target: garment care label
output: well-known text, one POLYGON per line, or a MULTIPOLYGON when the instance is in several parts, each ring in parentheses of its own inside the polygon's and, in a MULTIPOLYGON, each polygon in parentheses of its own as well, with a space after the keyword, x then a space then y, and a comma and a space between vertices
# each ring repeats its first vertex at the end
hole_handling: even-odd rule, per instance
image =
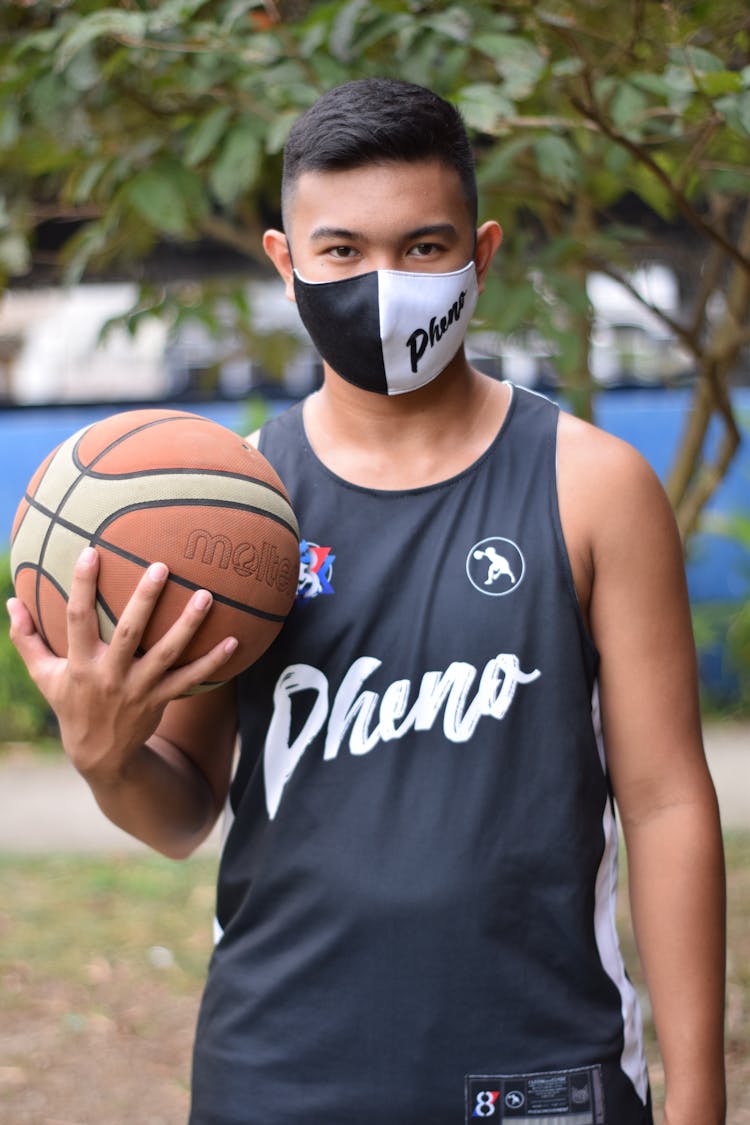
POLYGON ((491 1119, 497 1125, 507 1122, 517 1125, 605 1125, 603 1090, 601 1068, 597 1065, 592 1067, 514 1075, 467 1075, 465 1082, 465 1125, 475 1125, 478 1119, 491 1119))

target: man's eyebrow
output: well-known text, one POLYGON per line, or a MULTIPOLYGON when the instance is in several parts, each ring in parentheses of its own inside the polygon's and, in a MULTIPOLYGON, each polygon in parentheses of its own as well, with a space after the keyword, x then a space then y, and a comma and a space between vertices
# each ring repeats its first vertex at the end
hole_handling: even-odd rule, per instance
POLYGON ((334 239, 339 239, 353 241, 362 240, 363 236, 360 232, 351 231, 345 228, 339 228, 327 226, 321 226, 313 230, 309 236, 311 241, 316 241, 334 239))
POLYGON ((438 235, 444 237, 458 237, 458 232, 452 223, 440 223, 438 224, 432 224, 423 226, 409 232, 405 236, 405 241, 410 241, 421 238, 438 235))
MULTIPOLYGON (((311 241, 321 241, 335 239, 346 241, 366 241, 366 237, 363 233, 345 228, 340 228, 329 226, 321 226, 314 229, 309 236, 311 241)), ((407 232, 403 236, 403 241, 411 241, 432 236, 438 236, 450 238, 458 238, 458 232, 452 223, 438 223, 425 225, 407 232)))

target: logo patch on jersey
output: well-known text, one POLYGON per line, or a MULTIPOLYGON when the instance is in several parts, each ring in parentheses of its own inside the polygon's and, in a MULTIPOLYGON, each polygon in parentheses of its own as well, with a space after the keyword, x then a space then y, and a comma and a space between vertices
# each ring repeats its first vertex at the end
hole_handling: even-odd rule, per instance
POLYGON ((476 543, 469 551, 466 561, 466 573, 472 585, 481 593, 491 596, 503 596, 513 592, 521 584, 525 571, 525 560, 519 547, 511 540, 500 537, 490 537, 476 543))
POLYGON ((331 548, 318 545, 302 538, 299 545, 300 551, 300 569, 296 596, 298 601, 310 600, 320 595, 327 595, 335 593, 332 585, 333 565, 336 556, 331 553, 331 548))
POLYGON ((604 1125, 604 1103, 601 1066, 595 1066, 568 1070, 517 1075, 468 1075, 465 1081, 465 1125, 473 1125, 476 1118, 490 1118, 498 1125, 516 1122, 520 1125, 533 1121, 537 1125, 604 1125))

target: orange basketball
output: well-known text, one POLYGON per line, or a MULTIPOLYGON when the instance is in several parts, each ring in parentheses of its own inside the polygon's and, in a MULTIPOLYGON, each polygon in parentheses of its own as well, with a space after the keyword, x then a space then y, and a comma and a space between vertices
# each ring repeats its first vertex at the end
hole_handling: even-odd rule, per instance
POLYGON ((222 682, 256 661, 277 635, 295 599, 299 568, 298 524, 282 482, 263 456, 239 436, 213 421, 186 412, 153 409, 117 413, 79 431, 56 448, 37 469, 17 510, 11 535, 11 568, 16 594, 28 606, 40 635, 59 656, 67 652, 66 605, 75 562, 84 546, 96 546, 100 557, 97 604, 101 637, 107 641, 144 570, 155 560, 167 564, 170 574, 142 642, 147 651, 177 618, 194 591, 203 587, 213 593, 213 606, 181 660, 189 662, 229 635, 239 638, 239 647, 221 671, 222 682))

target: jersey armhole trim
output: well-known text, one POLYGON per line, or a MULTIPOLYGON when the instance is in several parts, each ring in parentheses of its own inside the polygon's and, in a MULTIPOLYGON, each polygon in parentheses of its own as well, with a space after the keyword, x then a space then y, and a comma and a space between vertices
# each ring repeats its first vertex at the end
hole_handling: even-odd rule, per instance
POLYGON ((581 636, 588 654, 592 661, 592 670, 595 675, 599 661, 599 652, 584 618, 574 579, 572 567, 563 529, 559 502, 558 479, 558 430, 561 410, 558 405, 557 415, 549 437, 551 448, 550 464, 551 478, 550 498, 552 523, 566 587, 577 619, 581 636))

